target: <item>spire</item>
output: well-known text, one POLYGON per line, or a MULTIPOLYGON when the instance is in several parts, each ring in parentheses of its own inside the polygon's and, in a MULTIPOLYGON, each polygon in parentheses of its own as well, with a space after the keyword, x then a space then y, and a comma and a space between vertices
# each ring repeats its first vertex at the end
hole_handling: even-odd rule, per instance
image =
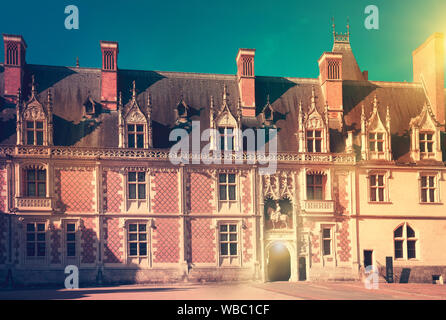
POLYGON ((51 88, 49 88, 47 92, 47 100, 48 108, 52 108, 52 97, 51 88))
POLYGON ((36 87, 35 81, 35 77, 33 73, 32 78, 31 89, 32 97, 35 97, 37 92, 36 87))
POLYGON ((316 108, 315 97, 315 93, 314 86, 312 86, 312 90, 311 103, 311 110, 315 109, 316 108))
POLYGON ((377 110, 378 106, 378 102, 376 93, 375 92, 373 103, 373 109, 374 111, 377 110))
POLYGON ((334 42, 336 43, 340 42, 341 43, 349 43, 349 38, 350 34, 349 29, 350 28, 349 24, 349 20, 347 17, 347 32, 345 33, 340 32, 336 32, 335 27, 334 18, 333 16, 332 21, 333 34, 334 42))
POLYGON ((120 90, 119 94, 118 103, 118 110, 122 110, 122 93, 120 90))
POLYGON ((333 39, 337 38, 336 37, 335 24, 335 19, 333 15, 332 20, 332 25, 333 39))
POLYGON ((76 67, 79 68, 79 57, 76 57, 76 67))
POLYGON ((212 129, 214 126, 214 99, 212 95, 210 97, 210 123, 212 129))
POLYGON ((132 85, 133 85, 132 92, 132 100, 136 100, 136 83, 134 79, 132 85))
POLYGON ((152 108, 151 94, 149 91, 147 99, 147 109, 148 117, 151 118, 152 108))
POLYGON ((267 105, 270 105, 270 96, 271 95, 267 94, 267 105))
POLYGON ((223 88, 223 105, 227 105, 227 88, 226 83, 223 88))
POLYGON ((298 115, 299 125, 299 129, 302 130, 303 130, 303 115, 302 104, 302 100, 300 100, 299 103, 299 111, 298 115))
POLYGON ((17 99, 17 104, 19 105, 21 101, 21 88, 19 86, 17 93, 17 97, 16 95, 17 99))
POLYGON ((347 17, 347 34, 348 38, 350 35, 349 28, 350 30, 349 21, 349 17, 347 17))
POLYGON ((240 122, 242 115, 241 97, 238 98, 237 109, 237 120, 239 123, 240 125, 240 122))
POLYGON ((389 106, 387 106, 386 115, 386 128, 390 135, 390 119, 391 121, 390 114, 390 110, 389 106))

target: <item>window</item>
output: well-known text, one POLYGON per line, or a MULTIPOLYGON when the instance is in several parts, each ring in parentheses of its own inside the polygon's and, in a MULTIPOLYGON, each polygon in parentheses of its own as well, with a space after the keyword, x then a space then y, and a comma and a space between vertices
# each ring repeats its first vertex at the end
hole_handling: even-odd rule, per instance
POLYGON ((331 251, 332 235, 331 228, 323 228, 322 232, 323 250, 323 255, 331 255, 331 251))
POLYGON ((128 148, 144 148, 144 124, 129 124, 128 126, 127 124, 128 144, 128 148))
POLYGON ((383 152, 384 150, 384 133, 369 133, 369 147, 370 151, 375 152, 383 152))
POLYGON ((219 174, 219 200, 224 201, 235 201, 236 199, 236 178, 235 174, 219 174))
POLYGON ((34 169, 27 169, 25 172, 26 176, 25 195, 28 197, 46 197, 46 170, 34 169))
POLYGON ((419 144, 421 155, 427 156, 428 154, 433 152, 433 133, 429 132, 430 133, 424 132, 426 133, 420 133, 419 136, 419 144))
POLYGON ((220 224, 220 255, 224 257, 228 256, 233 257, 238 255, 238 250, 237 245, 238 247, 237 241, 238 243, 237 224, 220 224))
POLYGON ((145 200, 146 198, 146 186, 145 177, 146 173, 144 172, 129 172, 128 175, 128 199, 135 200, 145 200))
POLYGON ((129 224, 128 233, 128 244, 129 256, 134 257, 146 257, 148 249, 147 243, 148 239, 147 230, 147 223, 133 223, 129 224))
POLYGON ((229 151, 235 150, 234 149, 234 128, 232 127, 219 127, 218 130, 219 130, 220 142, 220 150, 229 151))
POLYGON ((31 145, 43 145, 43 136, 44 130, 43 121, 26 121, 26 144, 31 145))
POLYGON ((323 175, 319 174, 308 174, 307 177, 307 200, 323 200, 324 197, 323 192, 323 175))
POLYGON ((383 202, 384 200, 384 175, 380 174, 376 174, 378 175, 370 175, 370 201, 375 202, 383 202))
POLYGON ((411 227, 406 223, 397 228, 394 232, 395 259, 416 259, 416 244, 417 240, 415 232, 412 227, 411 227))
POLYGON ((26 232, 26 253, 27 257, 45 257, 46 245, 45 223, 27 223, 26 232))
POLYGON ((421 176, 421 202, 426 203, 432 202, 430 203, 436 202, 435 197, 436 190, 435 181, 435 176, 431 175, 424 175, 426 176, 421 176))
POLYGON ((76 225, 73 223, 67 223, 66 226, 66 251, 67 257, 75 257, 76 255, 76 225))
POLYGON ((322 136, 322 131, 320 130, 307 130, 307 151, 310 152, 321 152, 322 136))

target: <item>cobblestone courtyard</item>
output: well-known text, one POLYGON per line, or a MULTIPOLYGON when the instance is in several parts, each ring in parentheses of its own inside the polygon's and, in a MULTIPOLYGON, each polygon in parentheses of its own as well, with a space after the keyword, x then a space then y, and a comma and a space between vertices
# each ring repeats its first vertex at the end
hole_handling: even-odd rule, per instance
POLYGON ((317 300, 321 299, 338 300, 446 300, 446 285, 420 284, 411 283, 407 284, 394 284, 380 283, 378 289, 367 289, 361 282, 300 282, 296 283, 284 282, 271 282, 269 283, 218 284, 184 284, 149 286, 127 286, 82 288, 73 290, 61 289, 27 289, 13 290, 5 289, 0 291, 0 299, 4 300, 31 299, 46 300, 50 299, 77 300, 214 300, 245 300, 249 299, 260 300, 317 300))

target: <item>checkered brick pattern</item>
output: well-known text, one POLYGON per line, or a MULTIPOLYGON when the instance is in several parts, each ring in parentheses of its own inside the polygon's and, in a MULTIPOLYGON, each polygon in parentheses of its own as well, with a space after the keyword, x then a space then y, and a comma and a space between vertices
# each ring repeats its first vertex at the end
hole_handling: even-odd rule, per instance
POLYGON ((7 233, 6 235, 7 230, 6 225, 7 227, 7 220, 5 215, 1 214, 0 215, 0 264, 4 264, 6 263, 6 259, 7 251, 6 253, 7 243, 7 233))
POLYGON ((56 192, 58 193, 59 207, 65 208, 65 212, 74 212, 89 213, 94 211, 94 179, 92 171, 58 170, 56 173, 56 192))
POLYGON ((94 263, 96 260, 96 247, 97 235, 95 225, 95 218, 83 218, 81 222, 81 228, 80 226, 81 234, 81 263, 94 263))
POLYGON ((7 195, 6 191, 7 179, 6 177, 7 173, 5 168, 4 170, 4 166, 0 166, 0 213, 3 212, 7 213, 6 212, 7 208, 7 195))
POLYGON ((242 229, 243 233, 243 262, 246 263, 250 262, 252 258, 252 253, 253 249, 252 244, 252 223, 253 222, 249 221, 246 224, 246 229, 242 229))
POLYGON ((104 243, 105 241, 104 250, 104 263, 122 263, 123 261, 124 252, 123 243, 124 231, 119 225, 119 219, 115 218, 107 218, 104 223, 104 243))
POLYGON ((320 263, 320 242, 319 235, 317 234, 312 234, 311 239, 311 254, 312 262, 315 263, 320 263))
POLYGON ((179 198, 178 197, 178 181, 176 172, 155 172, 152 180, 153 206, 153 213, 178 213, 179 210, 178 205, 179 198))
POLYGON ((242 197, 243 213, 249 213, 251 209, 250 208, 252 200, 251 197, 251 182, 249 177, 250 176, 246 174, 242 179, 242 197))
POLYGON ((121 207, 123 200, 123 184, 121 175, 117 172, 112 171, 108 171, 104 173, 105 177, 105 181, 104 185, 106 189, 104 191, 105 194, 104 209, 106 212, 115 213, 121 213, 121 207))
POLYGON ((178 219, 164 219, 160 218, 156 220, 156 228, 153 232, 153 240, 154 262, 157 263, 174 263, 179 261, 179 247, 180 243, 179 238, 180 234, 180 227, 178 219))
POLYGON ((349 222, 347 221, 343 221, 342 226, 337 236, 338 254, 339 258, 341 262, 347 262, 350 260, 351 256, 351 244, 349 232, 349 222))
POLYGON ((349 196, 347 188, 348 188, 348 175, 340 173, 334 175, 334 199, 336 203, 336 213, 334 214, 340 215, 344 215, 348 214, 349 196))
POLYGON ((211 219, 192 219, 190 224, 191 226, 190 234, 191 240, 191 253, 192 263, 215 263, 216 258, 215 229, 211 228, 211 219))
POLYGON ((208 214, 213 212, 215 208, 214 208, 213 204, 214 184, 212 179, 209 175, 205 173, 200 173, 194 172, 190 173, 188 187, 188 194, 190 198, 190 212, 195 213, 203 213, 208 214))
POLYGON ((61 232, 60 228, 57 228, 52 222, 49 226, 51 243, 50 246, 50 263, 55 264, 60 264, 61 262, 61 232))

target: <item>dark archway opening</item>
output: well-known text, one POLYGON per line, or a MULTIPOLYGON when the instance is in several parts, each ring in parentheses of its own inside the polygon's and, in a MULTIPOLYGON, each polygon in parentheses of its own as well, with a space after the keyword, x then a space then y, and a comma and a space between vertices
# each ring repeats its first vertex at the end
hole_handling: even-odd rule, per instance
POLYGON ((290 254, 288 250, 285 245, 281 243, 278 243, 270 247, 268 254, 269 254, 268 265, 268 281, 288 281, 290 277, 291 273, 291 265, 290 254))

